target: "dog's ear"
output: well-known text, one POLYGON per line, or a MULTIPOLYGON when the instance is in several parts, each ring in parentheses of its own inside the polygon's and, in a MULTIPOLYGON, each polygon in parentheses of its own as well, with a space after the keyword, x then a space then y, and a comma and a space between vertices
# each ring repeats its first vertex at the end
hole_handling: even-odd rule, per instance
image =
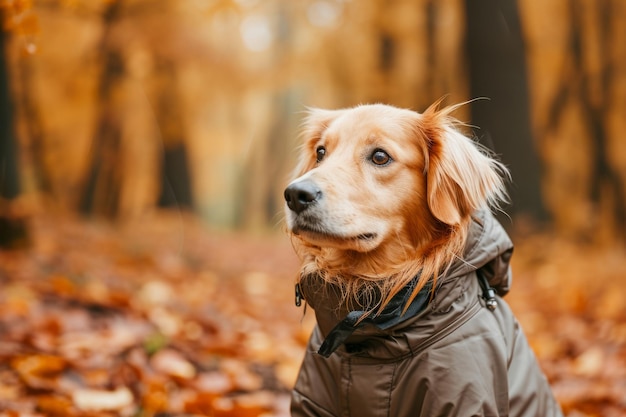
POLYGON ((316 145, 320 140, 324 132, 332 122, 344 112, 344 110, 330 110, 314 108, 308 108, 301 129, 302 144, 300 150, 299 161, 293 175, 294 179, 302 175, 313 167, 315 159, 310 156, 315 155, 315 149, 316 145))
POLYGON ((449 225, 457 225, 474 211, 482 207, 497 206, 500 201, 506 201, 504 177, 508 176, 508 171, 502 164, 489 156, 475 143, 457 130, 455 126, 457 122, 448 115, 458 106, 438 109, 436 103, 423 113, 420 118, 420 129, 427 142, 426 151, 427 201, 431 213, 439 220, 449 225))

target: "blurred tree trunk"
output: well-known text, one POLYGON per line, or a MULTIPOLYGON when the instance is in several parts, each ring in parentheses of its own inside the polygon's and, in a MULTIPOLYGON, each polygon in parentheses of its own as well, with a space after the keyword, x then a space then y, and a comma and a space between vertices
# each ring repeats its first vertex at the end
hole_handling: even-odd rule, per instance
POLYGON ((80 202, 80 211, 85 214, 98 214, 112 219, 118 214, 123 174, 122 169, 122 117, 116 107, 116 93, 119 93, 120 87, 125 75, 124 58, 119 46, 112 36, 114 24, 120 15, 121 7, 121 1, 113 1, 108 4, 103 16, 104 31, 100 47, 102 54, 102 72, 97 93, 98 95, 99 118, 91 150, 91 160, 80 202))
POLYGON ((160 174, 160 192, 158 203, 159 207, 189 208, 193 206, 192 188, 188 154, 185 139, 185 131, 179 98, 176 94, 178 90, 176 83, 177 76, 175 64, 170 58, 157 58, 156 70, 158 79, 157 86, 156 116, 163 145, 163 156, 160 174))
POLYGON ((493 149, 501 158, 511 171, 513 182, 509 189, 512 205, 505 210, 512 215, 528 215, 537 220, 545 220, 547 216, 541 196, 541 164, 535 147, 531 129, 524 43, 522 37, 518 8, 515 0, 493 0, 479 1, 465 0, 465 5, 467 20, 467 34, 466 43, 469 72, 471 98, 485 97, 490 100, 481 100, 471 103, 471 121, 480 129, 477 134, 483 144, 493 149))
MULTIPOLYGON (((251 147, 251 152, 247 155, 246 168, 241 172, 240 181, 242 193, 237 209, 236 224, 252 230, 275 225, 276 214, 282 212, 285 165, 288 158, 288 151, 284 145, 285 141, 285 136, 289 130, 291 121, 290 111, 293 107, 292 101, 294 93, 286 88, 279 88, 268 101, 272 110, 266 117, 271 118, 271 123, 262 122, 250 123, 258 136, 251 147)), ((291 43, 293 30, 289 20, 289 6, 285 4, 279 4, 275 11, 278 16, 276 30, 278 36, 272 52, 274 61, 280 63, 288 61, 289 52, 295 46, 291 43)), ((260 90, 256 97, 264 95, 260 90)))
MULTIPOLYGON (((10 87, 10 78, 8 70, 7 47, 7 33, 0 28, 0 247, 14 247, 21 246, 28 242, 28 233, 25 219, 16 206, 15 201, 20 193, 20 185, 17 142, 14 126, 14 110, 10 87)), ((0 21, 2 17, 0 13, 0 21)))
POLYGON ((282 117, 276 117, 263 133, 263 138, 252 147, 252 151, 248 156, 246 167, 241 176, 242 195, 236 220, 236 224, 252 230, 274 225, 277 213, 281 213, 283 201, 282 197, 285 184, 285 162, 288 158, 288 150, 284 145, 284 137, 289 131, 290 119, 289 114, 292 98, 289 91, 283 91, 276 94, 272 101, 276 113, 286 115, 282 117))
POLYGON ((622 238, 626 237, 626 193, 618 171, 611 166, 608 155, 607 111, 612 107, 610 89, 614 87, 615 77, 614 67, 611 63, 610 52, 613 45, 610 33, 613 12, 612 3, 606 0, 600 0, 594 3, 596 10, 590 14, 578 0, 569 0, 568 5, 571 28, 568 41, 568 47, 571 57, 563 71, 563 77, 555 95, 550 103, 547 122, 544 134, 550 134, 558 130, 565 121, 563 116, 571 100, 578 102, 581 107, 582 121, 591 145, 591 165, 589 197, 594 213, 605 214, 614 227, 614 231, 622 238), (596 57, 590 57, 591 53, 584 44, 591 41, 597 48, 596 57), (603 205, 608 206, 603 210, 599 210, 603 205))
POLYGON ((550 2, 521 2, 525 32, 527 37, 529 70, 532 78, 533 106, 533 120, 545 168, 543 187, 545 201, 554 218, 557 229, 571 238, 583 238, 598 243, 614 244, 616 239, 626 239, 626 141, 622 140, 626 125, 626 33, 622 24, 626 18, 626 9, 622 0, 555 0, 550 2))
MULTIPOLYGON (((597 43, 599 51, 599 73, 593 76, 583 71, 582 40, 573 38, 570 42, 577 47, 573 48, 576 64, 576 68, 582 75, 581 91, 582 101, 590 128, 594 159, 591 183, 591 199, 594 207, 600 207, 604 204, 608 204, 608 211, 607 215, 618 237, 622 239, 626 239, 626 191, 618 170, 611 165, 608 155, 608 128, 606 122, 608 116, 607 112, 614 104, 611 99, 616 97, 610 93, 616 83, 615 68, 612 64, 610 55, 614 40, 611 36, 612 26, 618 26, 613 18, 614 14, 613 3, 609 0, 601 0, 596 3, 599 10, 597 16, 598 36, 597 43)), ((583 33, 583 11, 574 1, 570 1, 574 26, 573 34, 583 33)))
POLYGON ((33 63, 33 56, 29 55, 18 58, 18 63, 19 80, 21 92, 19 95, 19 102, 21 110, 21 118, 27 122, 23 124, 25 131, 27 146, 26 151, 29 158, 31 167, 38 191, 42 192, 48 195, 52 195, 53 191, 53 185, 46 157, 47 148, 44 140, 44 136, 41 113, 36 99, 36 95, 34 90, 35 82, 33 63))

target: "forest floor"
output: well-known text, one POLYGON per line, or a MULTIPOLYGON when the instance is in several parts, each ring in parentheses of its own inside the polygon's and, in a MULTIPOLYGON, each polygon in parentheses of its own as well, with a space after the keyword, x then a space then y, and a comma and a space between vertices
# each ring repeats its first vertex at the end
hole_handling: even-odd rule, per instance
MULTIPOLYGON (((127 224, 112 225, 56 216, 31 219, 31 244, 25 249, 0 251, 0 416, 213 416, 217 417, 288 416, 289 396, 313 321, 312 314, 294 307, 293 282, 299 264, 285 235, 266 237, 211 231, 196 220, 179 214, 158 213, 127 224)), ((515 311, 565 413, 568 417, 626 417, 626 253, 623 248, 589 246, 545 235, 532 235, 515 239, 514 286, 506 298, 515 311)))

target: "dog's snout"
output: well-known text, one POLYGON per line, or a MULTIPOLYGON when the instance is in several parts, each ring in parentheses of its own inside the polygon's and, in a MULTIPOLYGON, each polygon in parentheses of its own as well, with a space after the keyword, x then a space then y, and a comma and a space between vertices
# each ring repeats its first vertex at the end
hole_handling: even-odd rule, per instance
POLYGON ((300 181, 289 185, 284 192, 284 197, 290 210, 291 210, 299 214, 320 199, 322 195, 322 191, 311 181, 300 181))

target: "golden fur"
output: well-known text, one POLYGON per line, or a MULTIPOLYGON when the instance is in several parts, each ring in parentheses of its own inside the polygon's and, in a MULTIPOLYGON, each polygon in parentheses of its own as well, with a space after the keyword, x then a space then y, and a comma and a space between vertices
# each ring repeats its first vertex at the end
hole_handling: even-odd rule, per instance
POLYGON ((338 285, 346 301, 363 300, 363 294, 383 294, 370 309, 382 309, 394 295, 417 275, 421 274, 411 300, 430 278, 435 280, 463 250, 472 213, 479 208, 493 206, 505 198, 503 176, 507 176, 507 170, 458 130, 459 123, 449 115, 458 105, 440 109, 436 102, 422 114, 381 104, 357 106, 349 109, 333 110, 311 109, 305 121, 300 158, 290 185, 296 187, 304 182, 319 188, 321 198, 300 214, 286 206, 286 223, 296 251, 302 260, 300 276, 316 273, 328 282, 338 285))

